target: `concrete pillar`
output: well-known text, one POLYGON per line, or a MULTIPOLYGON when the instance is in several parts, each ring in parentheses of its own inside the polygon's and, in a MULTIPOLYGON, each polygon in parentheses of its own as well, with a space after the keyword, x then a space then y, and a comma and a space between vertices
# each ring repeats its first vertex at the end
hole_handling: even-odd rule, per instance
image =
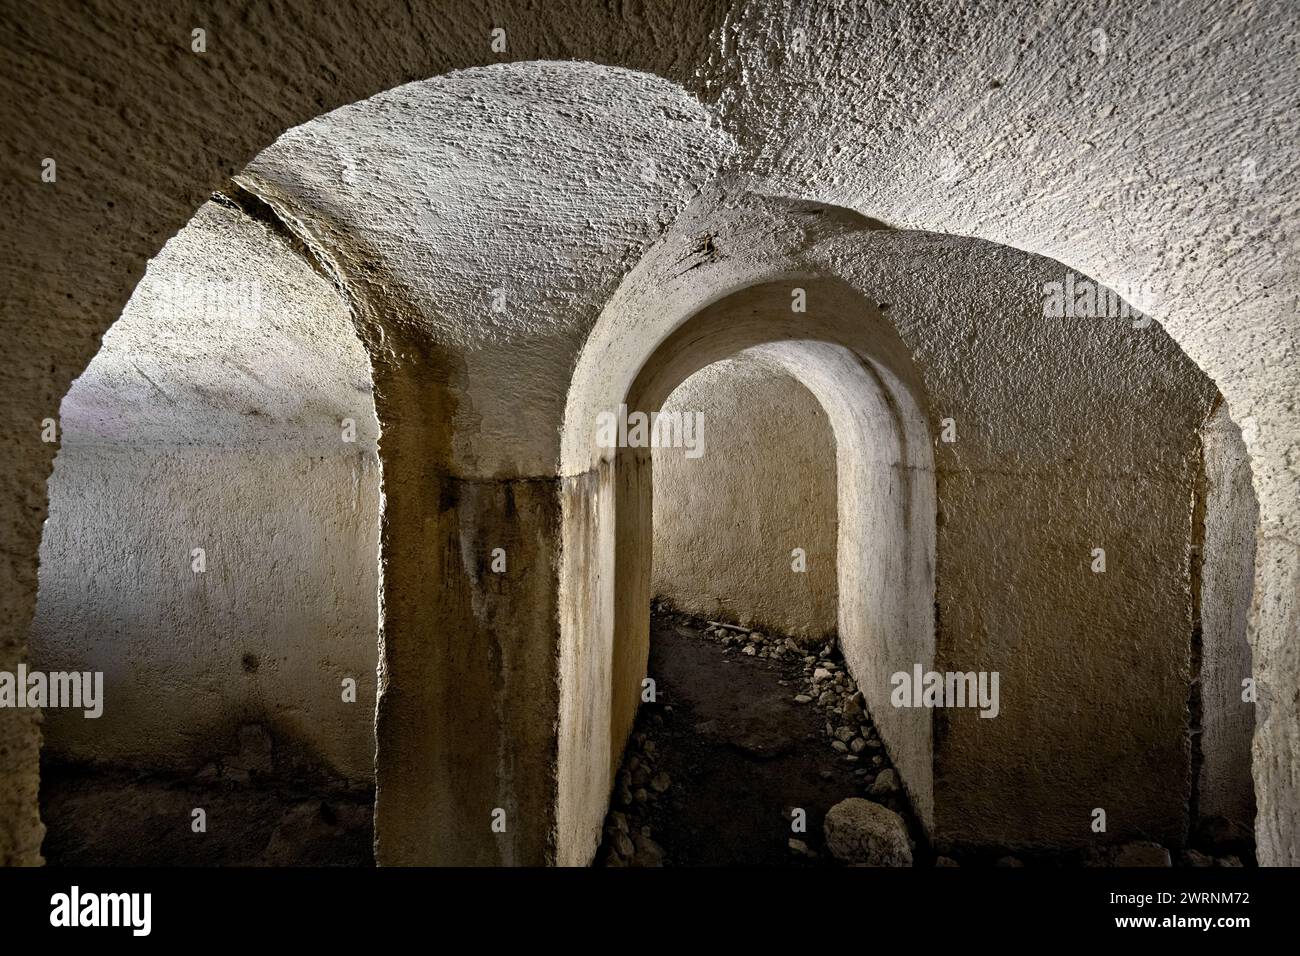
POLYGON ((450 391, 440 387, 446 366, 429 351, 410 350, 405 366, 377 370, 385 507, 380 535, 383 588, 380 689, 377 718, 376 856, 381 865, 542 865, 553 857, 558 645, 559 484, 556 478, 462 478, 446 473, 450 391))

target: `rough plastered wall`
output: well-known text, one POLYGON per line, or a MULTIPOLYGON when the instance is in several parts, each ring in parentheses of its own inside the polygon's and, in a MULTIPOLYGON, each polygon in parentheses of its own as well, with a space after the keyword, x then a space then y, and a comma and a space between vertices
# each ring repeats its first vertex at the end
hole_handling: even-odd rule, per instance
POLYGON ((1228 833, 1249 837, 1254 827, 1255 801, 1251 772, 1251 745, 1256 723, 1255 703, 1243 699, 1243 681, 1253 677, 1252 656, 1246 633, 1255 565, 1255 537, 1258 515, 1247 452, 1227 406, 1220 403, 1202 431, 1205 491, 1201 602, 1202 648, 1200 693, 1202 706, 1200 743, 1202 758, 1198 783, 1198 821, 1222 832, 1222 824, 1215 825, 1215 817, 1227 824, 1228 833))
MULTIPOLYGON (((1154 836, 1177 844, 1187 834, 1191 748, 1186 705, 1192 677, 1190 559, 1193 495, 1199 463, 1199 429, 1214 399, 1214 387, 1159 326, 1132 316, 1052 317, 1044 313, 1044 287, 1067 279, 1068 270, 1049 260, 985 243, 884 229, 824 207, 728 196, 725 213, 703 199, 636 271, 610 306, 610 325, 594 334, 578 374, 603 382, 616 355, 631 355, 765 266, 779 274, 837 273, 888 319, 921 373, 938 478, 935 668, 1000 673, 999 716, 981 719, 973 710, 934 711, 934 837, 954 844, 1035 847, 1088 845, 1092 808, 1108 809, 1108 841, 1154 836), (1092 572, 1095 548, 1106 550, 1106 571, 1092 572), (712 248, 700 250, 696 236, 707 222, 712 248)), ((870 326, 866 318, 839 325, 842 303, 810 294, 805 329, 827 320, 842 339, 870 326)), ((869 698, 889 700, 887 671, 854 673, 869 698)))
MULTIPOLYGON (((417 465, 459 442, 464 476, 492 475, 498 448, 530 480, 556 474, 555 372, 563 379, 610 291, 679 210, 674 183, 689 193, 725 165, 765 193, 845 207, 897 228, 970 236, 1048 256, 1119 289, 1149 283, 1153 316, 1222 390, 1243 431, 1261 509, 1250 631, 1260 689, 1255 759, 1262 861, 1300 861, 1300 603, 1300 467, 1297 462, 1300 327, 1296 320, 1297 122, 1296 6, 1213 0, 1129 5, 1090 0, 1071 5, 822 3, 803 0, 664 0, 598 5, 572 0, 502 10, 474 0, 413 5, 371 0, 340 6, 292 0, 270 7, 203 10, 208 51, 195 54, 187 41, 199 15, 159 0, 108 1, 93 11, 71 4, 7 5, 2 11, 5 182, 14 212, 0 221, 6 288, 0 382, 6 468, 0 476, 0 666, 11 669, 26 655, 47 482, 56 450, 39 433, 118 315, 148 262, 211 193, 282 133, 332 109, 421 78, 455 76, 453 122, 379 124, 448 161, 430 165, 404 145, 355 168, 366 189, 320 189, 321 244, 350 260, 343 277, 360 315, 375 318, 366 341, 380 366, 407 358, 427 379, 408 387, 390 376, 390 416, 458 418, 459 434, 395 441, 411 487, 429 487, 417 465), (528 294, 521 320, 564 333, 528 338, 526 367, 483 364, 494 387, 548 413, 522 430, 537 444, 505 442, 507 418, 484 417, 488 448, 474 448, 475 404, 442 402, 470 363, 418 334, 421 314, 455 313, 455 329, 480 329, 472 345, 502 341, 505 331, 460 284, 451 299, 418 296, 388 256, 428 242, 428 261, 466 263, 478 289, 497 289, 522 248, 528 294), (392 167, 422 176, 454 228, 423 228, 392 167), (403 237, 384 247, 353 241, 382 210, 409 210, 403 237), (586 81, 535 82, 524 60, 585 61, 586 81), (413 334, 374 347, 385 317, 413 334), (508 50, 492 49, 490 25, 507 16, 508 50), (485 74, 518 69, 523 81, 505 90, 485 74), (40 179, 43 158, 58 160, 57 183, 40 179)), ((36 714, 0 712, 0 861, 38 861, 36 714)), ((396 566, 430 542, 394 540, 387 617, 417 645, 440 629, 414 596, 428 577, 396 566)))
POLYGON ((277 769, 314 769, 358 783, 373 782, 373 725, 377 623, 378 466, 372 451, 323 456, 287 449, 141 448, 66 441, 51 480, 51 512, 43 540, 38 612, 33 627, 31 666, 42 670, 103 671, 106 703, 102 718, 87 721, 78 711, 48 710, 45 717, 46 756, 191 771, 239 749, 239 727, 258 724, 270 735, 277 769), (204 547, 208 569, 200 575, 191 570, 190 547, 204 547), (356 703, 343 702, 342 680, 356 680, 356 703))
POLYGON ((1190 560, 1193 497, 1199 463, 1199 429, 1215 396, 1214 386, 1158 325, 1118 313, 1069 318, 1045 314, 1046 289, 1069 278, 1059 263, 1006 250, 987 254, 941 237, 902 235, 891 253, 924 258, 955 281, 922 289, 923 273, 902 276, 903 259, 879 255, 868 269, 893 284, 891 312, 925 372, 937 435, 938 505, 936 671, 996 671, 1000 676, 1000 709, 993 720, 953 709, 935 710, 935 837, 939 843, 1059 848, 1148 837, 1177 846, 1187 834, 1191 748, 1186 706, 1192 674, 1190 560), (1108 812, 1105 835, 1093 834, 1090 814, 1099 806, 1108 812), (990 272, 995 268, 1003 276, 995 292, 990 272))
POLYGON ((38 603, 31 639, 32 667, 104 672, 104 716, 87 720, 78 711, 48 710, 45 717, 46 754, 56 757, 192 770, 239 748, 239 727, 260 724, 270 735, 277 768, 313 769, 362 784, 373 780, 378 591, 379 468, 367 359, 336 292, 277 237, 239 211, 210 202, 155 261, 104 346, 62 405, 63 442, 50 484, 50 513, 42 540, 38 603), (355 703, 343 701, 343 679, 356 681, 355 703), (204 549, 205 571, 194 572, 194 548, 204 549), (355 440, 343 441, 345 418, 355 421, 355 440))
MULTIPOLYGON (((954 421, 957 440, 938 449, 938 670, 993 670, 1000 674, 1000 713, 996 719, 978 719, 973 712, 935 711, 937 830, 942 842, 989 845, 993 834, 1015 847, 1083 846, 1098 839, 1089 826, 1094 807, 1107 811, 1105 841, 1150 838, 1176 846, 1186 837, 1191 751, 1186 706, 1191 670, 1192 609, 1189 578, 1193 493, 1199 457, 1197 431, 1215 391, 1157 326, 1135 331, 1125 319, 1052 319, 1003 313, 982 319, 981 339, 1009 343, 1009 349, 968 352, 963 373, 934 390, 936 409, 954 421), (1016 389, 989 388, 986 382, 1016 380, 1016 389)), ((1035 262, 1030 269, 1050 282, 1051 266, 1035 262)))
POLYGON ((386 502, 382 534, 384 596, 376 803, 377 856, 381 863, 540 864, 553 857, 559 611, 560 503, 556 445, 572 366, 587 327, 626 269, 729 152, 729 142, 685 91, 657 77, 584 63, 524 63, 463 72, 403 86, 286 133, 238 177, 299 233, 348 292, 374 363, 386 502), (505 551, 505 571, 492 569, 495 550, 505 551), (497 810, 504 811, 505 831, 492 828, 497 810))
POLYGON ((835 441, 826 414, 810 392, 788 373, 769 363, 740 358, 715 363, 694 374, 673 392, 661 410, 664 414, 685 413, 703 415, 703 455, 690 459, 680 447, 653 450, 653 595, 686 612, 812 642, 837 630, 835 441), (793 572, 791 551, 801 547, 806 555, 806 572, 793 572))
MULTIPOLYGON (((592 427, 601 405, 657 410, 677 387, 703 368, 735 354, 759 356, 803 384, 826 412, 836 446, 838 629, 842 646, 925 826, 933 817, 930 712, 888 708, 888 675, 917 661, 928 667, 934 657, 934 473, 918 378, 895 331, 872 303, 840 282, 809 276, 797 280, 815 307, 806 315, 792 313, 790 283, 736 283, 741 263, 722 251, 736 238, 749 250, 755 223, 719 222, 717 259, 700 249, 683 254, 679 236, 669 238, 648 260, 669 271, 641 274, 615 298, 580 363, 565 427, 565 468, 578 468, 589 455, 596 462, 584 477, 566 485, 561 677, 566 688, 560 726, 559 821, 563 861, 586 862, 595 850, 613 769, 633 720, 648 649, 651 531, 648 456, 621 449, 615 454, 592 446, 592 427)), ((803 237, 845 229, 843 213, 815 209, 816 217, 791 230, 803 237)), ((761 252, 781 257, 791 237, 779 229, 761 252)), ((747 210, 753 196, 737 204, 747 210)))

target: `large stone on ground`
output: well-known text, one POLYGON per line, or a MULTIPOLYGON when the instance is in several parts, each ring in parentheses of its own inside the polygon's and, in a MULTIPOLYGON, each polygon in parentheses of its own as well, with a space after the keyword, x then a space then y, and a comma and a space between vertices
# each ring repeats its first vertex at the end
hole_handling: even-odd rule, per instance
POLYGON ((634 854, 631 859, 631 866, 641 868, 655 868, 664 866, 665 854, 661 847, 646 834, 637 834, 634 838, 634 854))
POLYGON ((886 867, 903 867, 912 865, 912 850, 905 823, 899 815, 884 807, 861 798, 849 798, 833 806, 826 816, 823 825, 827 849, 836 859, 847 864, 886 867))

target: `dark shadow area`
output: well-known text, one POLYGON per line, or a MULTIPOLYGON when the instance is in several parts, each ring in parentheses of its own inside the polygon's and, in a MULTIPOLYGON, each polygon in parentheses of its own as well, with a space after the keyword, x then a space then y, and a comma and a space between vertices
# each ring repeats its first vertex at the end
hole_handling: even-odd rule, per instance
POLYGON ((326 782, 285 779, 231 766, 210 766, 194 776, 117 767, 53 763, 42 761, 41 812, 47 831, 42 851, 48 866, 373 866, 373 788, 353 789, 326 782), (194 832, 194 809, 203 809, 205 832, 194 832))
MULTIPOLYGON (((814 701, 798 702, 811 664, 839 658, 830 647, 799 648, 782 637, 765 635, 759 644, 737 627, 734 641, 706 634, 707 623, 683 615, 658 611, 652 615, 649 674, 656 684, 656 702, 642 704, 616 784, 598 864, 645 866, 805 866, 836 865, 824 849, 822 821, 834 803, 867 793, 890 763, 868 716, 863 712, 853 726, 864 742, 859 753, 840 752, 827 741, 837 739, 814 701), (794 810, 803 809, 806 830, 793 829, 794 810)), ((904 815, 916 841, 920 835, 901 792, 896 789, 878 801, 904 815)))

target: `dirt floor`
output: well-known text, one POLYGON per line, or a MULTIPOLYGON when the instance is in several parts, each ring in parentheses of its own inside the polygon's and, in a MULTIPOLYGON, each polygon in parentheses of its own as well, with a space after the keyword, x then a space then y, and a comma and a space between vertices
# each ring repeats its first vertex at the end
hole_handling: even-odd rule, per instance
POLYGON ((41 813, 48 831, 42 850, 49 866, 153 865, 172 866, 218 866, 373 865, 372 837, 373 791, 339 791, 244 779, 206 780, 115 769, 47 765, 42 768, 41 813), (206 832, 194 832, 194 809, 204 809, 206 832))
MULTIPOLYGON (((663 866, 810 866, 833 864, 823 850, 822 821, 829 808, 843 799, 863 795, 864 768, 828 747, 824 718, 816 707, 795 702, 803 672, 803 655, 774 661, 727 652, 700 634, 700 624, 675 615, 657 614, 653 617, 649 673, 656 683, 656 702, 642 705, 630 750, 632 801, 620 803, 616 786, 615 809, 627 822, 635 861, 661 850, 663 866), (794 809, 804 810, 805 829, 794 830, 794 809), (660 795, 653 784, 660 773, 667 775, 667 786, 660 795), (648 825, 650 843, 637 839, 648 825)), ((612 817, 598 862, 610 863, 619 826, 612 817)), ((905 817, 915 839, 920 835, 901 794, 886 803, 905 817)), ((918 861, 924 860, 928 850, 918 841, 918 861)), ((877 771, 889 768, 884 755, 877 771)))
MULTIPOLYGON (((861 699, 832 645, 801 647, 776 635, 762 638, 666 611, 653 614, 649 674, 655 680, 655 700, 642 705, 616 781, 597 866, 839 866, 824 848, 823 819, 834 803, 862 796, 900 814, 911 836, 915 866, 1129 865, 1251 866, 1254 846, 1237 835, 1200 837, 1197 850, 1170 851, 1151 843, 1014 857, 996 849, 937 857, 918 826, 869 715, 856 709, 861 699)), ((241 727, 239 748, 190 777, 120 768, 42 762, 41 813, 48 830, 42 852, 50 866, 144 865, 373 866, 373 788, 352 788, 272 759, 272 743, 260 727, 241 727), (194 810, 204 810, 205 832, 194 831, 194 810)))
POLYGON ((852 796, 868 799, 900 814, 912 840, 914 866, 1254 866, 1253 841, 1239 834, 1195 834, 1192 848, 1178 850, 1143 841, 1070 850, 1011 853, 995 848, 949 848, 939 857, 925 839, 868 714, 856 712, 861 699, 833 645, 802 647, 778 635, 758 635, 660 608, 652 615, 649 672, 655 683, 655 701, 642 703, 615 785, 597 866, 839 866, 824 847, 823 820, 831 806, 852 796), (804 829, 795 829, 796 809, 803 810, 804 829), (856 716, 846 716, 851 697, 856 716))

